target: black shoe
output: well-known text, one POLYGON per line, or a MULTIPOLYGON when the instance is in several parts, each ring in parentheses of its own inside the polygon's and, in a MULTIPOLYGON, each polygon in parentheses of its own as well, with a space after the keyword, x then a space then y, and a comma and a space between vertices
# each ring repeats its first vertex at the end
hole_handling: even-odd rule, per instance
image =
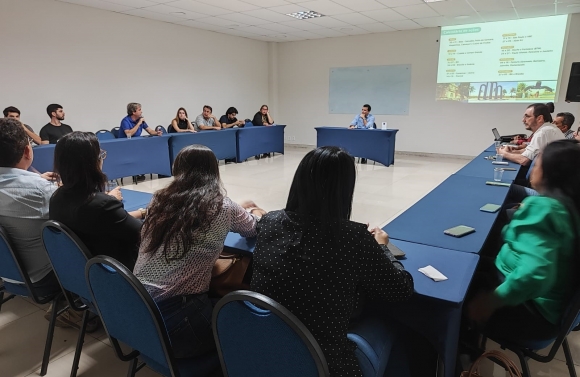
POLYGON ((225 163, 227 164, 228 163, 235 163, 236 161, 236 159, 234 158, 230 158, 232 159, 225 159, 225 163))
POLYGON ((136 175, 136 179, 139 183, 141 181, 145 181, 146 177, 145 179, 145 175, 138 175, 137 177, 136 175))
POLYGON ((264 158, 268 157, 269 158, 270 157, 270 153, 264 153, 262 156, 262 158, 264 158))
POLYGON ((255 158, 257 160, 261 159, 260 158, 260 155, 256 155, 255 158))
POLYGON ((367 159, 365 158, 361 158, 360 163, 362 164, 366 164, 367 163, 367 159))

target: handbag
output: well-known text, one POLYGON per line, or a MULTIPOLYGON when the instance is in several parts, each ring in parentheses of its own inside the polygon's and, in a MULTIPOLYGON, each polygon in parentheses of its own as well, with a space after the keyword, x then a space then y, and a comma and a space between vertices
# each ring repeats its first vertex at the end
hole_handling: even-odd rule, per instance
POLYGON ((219 256, 214 265, 212 271, 212 279, 211 277, 209 292, 210 296, 217 296, 221 297, 235 290, 249 290, 250 286, 249 283, 245 277, 248 271, 251 261, 250 257, 239 254, 222 252, 219 256))
POLYGON ((500 365, 508 372, 510 377, 523 377, 520 371, 513 361, 507 357, 504 353, 496 350, 491 350, 485 352, 479 357, 474 361, 469 371, 463 371, 459 377, 482 377, 479 373, 479 366, 480 362, 487 358, 492 359, 499 365, 500 365))

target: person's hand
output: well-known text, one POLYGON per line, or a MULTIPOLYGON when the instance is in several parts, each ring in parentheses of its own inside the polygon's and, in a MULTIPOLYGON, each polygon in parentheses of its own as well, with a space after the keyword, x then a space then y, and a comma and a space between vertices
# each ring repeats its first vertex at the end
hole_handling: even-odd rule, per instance
POLYGON ((479 324, 484 324, 488 321, 491 316, 501 305, 500 301, 495 297, 493 291, 489 292, 481 292, 476 295, 467 305, 467 312, 468 318, 475 322, 479 324))
POLYGON ((51 181, 56 179, 57 175, 53 172, 47 172, 40 174, 41 177, 47 180, 51 181))
POLYGON ((162 136, 163 134, 164 133, 160 130, 157 130, 157 136, 162 136))
POLYGON ((109 195, 113 197, 114 197, 120 201, 124 199, 123 198, 121 191, 121 188, 118 186, 116 187, 107 193, 109 195))
POLYGON ((580 141, 580 133, 577 131, 573 133, 574 138, 579 141, 580 141))
POLYGON ((262 217, 267 213, 266 211, 260 208, 255 208, 251 210, 250 213, 257 216, 262 217))
POLYGON ((366 119, 366 115, 361 113, 360 116, 361 118, 366 119))
POLYGON ((197 132, 197 131, 190 129, 189 129, 186 131, 193 133, 197 132))
POLYGON ((145 123, 145 121, 144 117, 141 117, 138 122, 140 124, 145 123))
POLYGON ((350 129, 354 129, 355 127, 353 125, 349 125, 348 129, 349 128, 350 129))
POLYGON ((373 235, 375 239, 378 243, 383 245, 387 245, 389 241, 389 237, 387 233, 381 229, 377 227, 376 227, 371 230, 371 234, 373 235))
POLYGON ((252 200, 245 200, 241 202, 239 202, 240 206, 244 208, 245 209, 252 208, 256 208, 258 207, 256 203, 252 200))

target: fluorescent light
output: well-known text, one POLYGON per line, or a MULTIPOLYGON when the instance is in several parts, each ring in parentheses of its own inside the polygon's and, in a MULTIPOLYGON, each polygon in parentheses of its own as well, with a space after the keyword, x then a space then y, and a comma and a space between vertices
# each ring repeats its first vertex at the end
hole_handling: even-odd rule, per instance
POLYGON ((435 2, 448 1, 446 0, 422 0, 426 3, 431 3, 435 2))
POLYGON ((325 16, 321 14, 313 11, 299 11, 301 12, 297 12, 286 14, 288 16, 296 18, 301 20, 304 19, 317 18, 325 16))

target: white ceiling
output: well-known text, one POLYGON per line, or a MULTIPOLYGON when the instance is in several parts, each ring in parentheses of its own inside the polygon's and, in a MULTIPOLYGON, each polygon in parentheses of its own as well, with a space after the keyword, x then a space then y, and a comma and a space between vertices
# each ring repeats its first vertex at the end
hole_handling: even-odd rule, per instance
POLYGON ((55 0, 82 5, 134 16, 249 38, 257 40, 281 42, 365 34, 432 27, 536 17, 580 12, 580 0, 449 0, 431 3, 426 3, 422 0, 55 0), (285 14, 306 10, 316 11, 325 17, 306 20, 298 20, 285 14))

